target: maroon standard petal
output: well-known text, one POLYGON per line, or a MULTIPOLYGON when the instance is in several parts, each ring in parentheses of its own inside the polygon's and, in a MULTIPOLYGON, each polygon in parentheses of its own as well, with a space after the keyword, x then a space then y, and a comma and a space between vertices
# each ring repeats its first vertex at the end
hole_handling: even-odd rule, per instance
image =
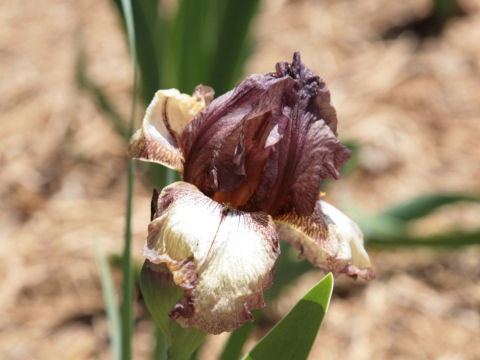
POLYGON ((205 194, 221 201, 228 202, 238 207, 245 203, 258 185, 270 151, 279 138, 279 127, 285 126, 287 120, 282 113, 282 94, 287 92, 287 88, 293 88, 295 82, 289 77, 276 77, 269 75, 251 75, 236 88, 213 101, 208 108, 192 120, 185 129, 181 139, 182 147, 185 157, 184 180, 194 184, 205 194))
POLYGON ((185 159, 184 170, 184 180, 194 184, 204 193, 216 200, 247 211, 263 211, 275 215, 295 210, 299 215, 309 214, 313 211, 321 180, 331 177, 339 178, 339 170, 349 157, 350 151, 342 146, 336 137, 336 113, 330 102, 330 95, 323 81, 301 62, 299 53, 295 53, 292 63, 277 63, 276 72, 259 75, 250 75, 234 89, 213 101, 206 109, 189 123, 182 134, 181 145, 185 159))

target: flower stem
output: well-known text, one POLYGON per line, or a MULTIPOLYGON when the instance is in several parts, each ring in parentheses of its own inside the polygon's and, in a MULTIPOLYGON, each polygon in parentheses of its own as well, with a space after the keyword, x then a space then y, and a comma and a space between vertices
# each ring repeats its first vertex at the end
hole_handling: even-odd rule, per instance
MULTIPOLYGON (((126 215, 125 238, 122 267, 123 273, 122 302, 121 314, 122 340, 122 359, 126 360, 130 360, 132 356, 133 320, 133 293, 134 275, 131 262, 131 225, 132 205, 134 174, 134 164, 133 160, 129 160, 128 165, 128 169, 126 215)), ((133 79, 132 100, 131 115, 129 127, 129 136, 133 133, 134 126, 137 82, 137 64, 135 40, 135 29, 133 15, 132 5, 130 0, 122 0, 121 3, 125 17, 125 21, 131 54, 133 61, 133 79)))
POLYGON ((156 325, 155 326, 155 345, 153 357, 153 360, 167 360, 167 346, 168 348, 167 342, 163 333, 161 329, 156 325))
POLYGON ((126 210, 126 216, 125 239, 122 265, 123 275, 122 299, 123 299, 121 311, 122 323, 122 359, 127 360, 131 359, 132 349, 133 323, 133 285, 134 275, 132 270, 131 257, 131 224, 132 204, 133 182, 134 175, 133 160, 129 160, 128 169, 127 201, 126 210))

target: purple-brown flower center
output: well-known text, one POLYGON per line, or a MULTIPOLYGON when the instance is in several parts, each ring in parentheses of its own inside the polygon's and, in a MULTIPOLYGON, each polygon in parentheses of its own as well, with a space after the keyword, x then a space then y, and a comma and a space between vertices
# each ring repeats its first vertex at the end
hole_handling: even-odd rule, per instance
POLYGON ((182 135, 181 142, 185 160, 183 179, 197 186, 203 193, 216 201, 244 211, 262 211, 274 216, 294 210, 301 215, 311 214, 318 197, 321 180, 331 177, 338 178, 340 167, 349 159, 350 151, 342 146, 336 136, 336 113, 330 102, 330 95, 324 82, 301 62, 297 52, 292 63, 277 63, 276 72, 249 76, 233 90, 217 98, 201 113, 189 122, 182 135))

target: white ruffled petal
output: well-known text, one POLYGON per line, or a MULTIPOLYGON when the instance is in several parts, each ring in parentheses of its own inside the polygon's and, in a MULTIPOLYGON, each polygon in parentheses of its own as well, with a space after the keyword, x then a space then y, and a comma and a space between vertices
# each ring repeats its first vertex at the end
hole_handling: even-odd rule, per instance
POLYGON ((147 161, 156 162, 178 171, 183 171, 183 157, 182 152, 179 146, 180 142, 180 137, 185 127, 189 121, 202 111, 211 99, 213 92, 209 87, 198 86, 193 96, 181 93, 176 89, 161 90, 157 91, 147 109, 142 123, 142 127, 132 136, 128 150, 129 156, 138 159, 147 161))
POLYGON ((301 251, 301 256, 306 258, 314 265, 335 273, 344 273, 353 277, 359 277, 369 280, 374 278, 374 273, 371 267, 370 259, 364 247, 363 235, 357 224, 332 205, 324 201, 318 200, 313 213, 308 216, 300 216, 293 212, 275 218, 280 238, 284 239, 301 251))
POLYGON ((274 264, 279 254, 278 241, 274 223, 267 214, 249 213, 229 209, 202 194, 194 185, 178 181, 164 189, 156 202, 158 206, 154 219, 149 226, 149 235, 145 247, 144 254, 152 263, 165 263, 172 274, 174 282, 185 290, 184 296, 172 310, 170 316, 186 327, 194 326, 203 331, 216 334, 225 331, 232 331, 253 318, 250 311, 264 306, 263 291, 271 286, 274 264))

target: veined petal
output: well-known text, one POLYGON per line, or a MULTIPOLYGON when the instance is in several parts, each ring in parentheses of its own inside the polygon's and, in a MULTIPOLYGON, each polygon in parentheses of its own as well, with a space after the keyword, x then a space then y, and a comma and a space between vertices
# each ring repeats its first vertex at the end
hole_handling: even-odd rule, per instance
POLYGON ((344 273, 353 277, 359 277, 369 280, 375 277, 368 255, 364 248, 363 241, 363 235, 357 224, 332 205, 324 201, 317 200, 314 212, 308 216, 300 216, 293 212, 276 217, 277 228, 280 237, 288 242, 301 251, 300 257, 304 257, 314 265, 335 273, 344 273))
POLYGON ((275 77, 288 77, 295 80, 295 86, 291 88, 288 94, 284 94, 282 102, 282 112, 288 120, 282 132, 282 136, 269 155, 262 178, 246 209, 258 208, 274 216, 294 211, 299 215, 309 215, 314 211, 321 180, 340 177, 339 170, 350 157, 350 151, 342 145, 336 136, 337 121, 336 112, 330 101, 330 93, 324 81, 301 62, 299 52, 294 54, 292 63, 277 63, 275 77))
POLYGON ((350 151, 341 145, 336 136, 337 119, 335 110, 330 103, 330 94, 324 82, 301 62, 299 53, 295 53, 292 63, 278 63, 275 72, 249 76, 234 89, 216 99, 200 114, 189 123, 182 135, 181 141, 185 156, 184 180, 194 184, 205 194, 222 203, 227 203, 244 211, 264 211, 274 216, 294 210, 300 215, 310 215, 314 208, 321 180, 332 177, 338 178, 340 169, 350 156, 350 151))
POLYGON ((249 76, 233 90, 217 98, 200 114, 188 124, 181 139, 186 158, 184 177, 185 181, 195 184, 202 192, 221 201, 230 203, 236 207, 244 205, 255 188, 265 165, 266 160, 272 148, 281 138, 281 129, 285 127, 286 118, 282 113, 282 94, 295 85, 293 78, 254 74, 249 76), (222 196, 237 191, 228 198, 222 196))
POLYGON ((187 123, 205 108, 205 106, 213 99, 213 89, 200 85, 195 90, 193 96, 180 93, 177 89, 160 90, 156 92, 153 99, 147 109, 141 128, 132 136, 129 146, 128 153, 130 157, 152 162, 156 162, 178 171, 183 171, 183 155, 179 145, 179 139, 187 123))
POLYGON ((310 112, 299 112, 294 116, 295 122, 289 122, 282 138, 276 146, 275 151, 270 153, 264 174, 258 187, 249 202, 250 208, 259 208, 273 216, 289 212, 293 210, 300 215, 308 215, 313 212, 321 181, 332 177, 336 179, 340 177, 339 170, 350 156, 350 151, 341 144, 325 121, 314 117, 310 112))
POLYGON ((167 187, 159 194, 154 195, 152 202, 153 220, 149 226, 149 234, 144 250, 145 257, 154 264, 165 263, 173 276, 173 281, 184 290, 184 295, 171 311, 170 316, 186 327, 194 326, 203 331, 215 334, 236 329, 246 322, 253 320, 250 311, 264 306, 263 291, 270 287, 272 281, 274 264, 279 254, 278 239, 274 223, 268 215, 261 213, 247 213, 227 208, 204 195, 193 185, 183 182, 177 182, 167 187))

